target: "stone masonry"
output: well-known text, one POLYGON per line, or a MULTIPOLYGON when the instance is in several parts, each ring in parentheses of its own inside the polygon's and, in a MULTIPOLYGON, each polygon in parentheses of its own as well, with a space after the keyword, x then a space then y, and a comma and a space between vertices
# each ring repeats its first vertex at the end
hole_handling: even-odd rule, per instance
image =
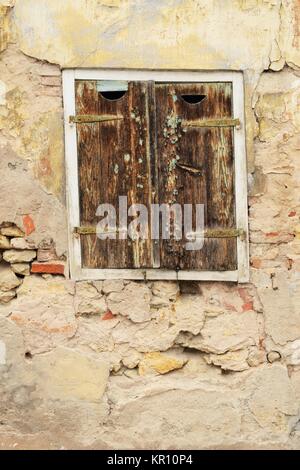
POLYGON ((0 381, 0 449, 121 448, 217 448, 244 449, 263 448, 300 449, 300 444, 300 51, 300 5, 298 0, 165 0, 160 2, 129 0, 54 0, 0 0, 0 381), (174 282, 88 281, 75 283, 69 276, 68 265, 66 192, 64 166, 62 68, 81 67, 223 70, 242 70, 244 74, 247 145, 251 279, 249 284, 217 282, 174 282))

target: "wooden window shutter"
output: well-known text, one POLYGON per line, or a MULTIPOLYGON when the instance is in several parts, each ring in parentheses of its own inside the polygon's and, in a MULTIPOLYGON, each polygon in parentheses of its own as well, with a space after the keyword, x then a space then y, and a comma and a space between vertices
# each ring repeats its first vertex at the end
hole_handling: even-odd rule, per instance
MULTIPOLYGON (((119 195, 128 196, 128 207, 132 204, 143 204, 148 207, 151 201, 150 178, 149 133, 149 126, 147 94, 147 84, 142 82, 129 82, 125 94, 120 98, 114 100, 114 92, 105 93, 103 83, 98 81, 77 80, 75 84, 76 96, 76 115, 73 119, 78 122, 77 127, 78 157, 80 206, 80 225, 85 228, 89 227, 94 232, 99 219, 96 215, 97 206, 102 203, 108 203, 117 208, 119 195)), ((81 236, 82 268, 143 268, 152 266, 152 258, 151 239, 137 241, 113 239, 100 240, 95 233, 88 233, 81 236)))
POLYGON ((230 82, 200 83, 111 82, 108 86, 102 81, 76 80, 76 116, 71 118, 77 125, 80 222, 79 232, 81 241, 82 268, 161 268, 169 270, 230 271, 237 269, 237 231, 235 220, 233 127, 236 123, 232 112, 232 86, 230 82), (109 203, 117 208, 119 195, 128 197, 128 206, 134 203, 145 205, 151 214, 150 203, 185 204, 205 204, 205 239, 203 248, 198 251, 186 251, 185 246, 188 239, 151 241, 150 233, 151 225, 149 219, 149 236, 147 240, 99 240, 95 232, 99 218, 95 214, 100 203, 109 203))
POLYGON ((173 240, 160 240, 160 266, 167 269, 194 270, 237 270, 237 244, 235 231, 234 164, 232 114, 232 83, 174 83, 172 84, 156 84, 157 147, 159 171, 159 203, 204 204, 205 240, 203 248, 197 251, 187 251, 184 247, 187 241, 184 237, 181 241, 173 240))

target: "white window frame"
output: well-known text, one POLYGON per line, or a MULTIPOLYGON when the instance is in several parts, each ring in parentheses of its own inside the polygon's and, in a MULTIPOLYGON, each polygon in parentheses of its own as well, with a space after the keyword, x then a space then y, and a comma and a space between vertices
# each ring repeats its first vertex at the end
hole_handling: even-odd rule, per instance
POLYGON ((63 75, 64 122, 65 126, 65 147, 67 194, 69 255, 69 261, 71 278, 75 280, 129 279, 136 280, 194 280, 217 281, 231 281, 243 283, 249 281, 249 253, 248 230, 247 179, 247 167, 245 137, 244 99, 244 82, 242 72, 222 71, 207 71, 202 72, 194 71, 118 70, 114 69, 64 69, 63 75), (234 127, 234 154, 236 227, 244 231, 246 237, 237 237, 237 270, 229 271, 208 271, 186 270, 178 271, 159 268, 155 269, 82 269, 80 236, 74 234, 74 227, 80 226, 77 143, 76 124, 69 123, 69 115, 75 115, 75 79, 88 80, 113 80, 136 81, 177 82, 231 82, 233 90, 233 117, 239 119, 241 124, 239 127, 234 127))

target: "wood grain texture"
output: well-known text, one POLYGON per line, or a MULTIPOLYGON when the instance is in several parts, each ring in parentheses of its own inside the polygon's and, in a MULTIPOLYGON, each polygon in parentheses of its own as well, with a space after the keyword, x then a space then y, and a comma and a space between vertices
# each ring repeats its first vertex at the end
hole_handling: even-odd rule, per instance
MULTIPOLYGON (((159 170, 159 203, 180 204, 204 204, 205 228, 235 228, 234 177, 233 144, 233 130, 229 127, 182 127, 182 121, 232 118, 232 87, 230 83, 175 83, 171 84, 156 84, 157 147, 159 170), (182 95, 206 95, 206 98, 198 104, 190 104, 183 100, 182 95)), ((198 251, 188 251, 184 248, 187 241, 184 237, 181 242, 173 239, 160 241, 160 264, 162 268, 184 270, 233 270, 237 269, 236 239, 206 239, 203 248, 198 251)), ((197 222, 193 213, 193 227, 197 222)))
MULTIPOLYGON (((147 96, 147 85, 142 82, 129 82, 128 91, 120 100, 106 100, 97 89, 97 81, 76 80, 76 114, 85 115, 89 114, 122 116, 124 119, 104 122, 77 124, 78 153, 80 200, 80 224, 96 226, 100 219, 96 214, 97 207, 102 203, 111 203, 118 210, 119 196, 128 196, 128 205, 141 203, 148 207, 151 201, 150 178, 149 133, 149 126, 147 96)), ((81 236, 82 256, 82 268, 140 268, 152 266, 152 249, 150 236, 145 240, 99 240, 94 234, 81 236)))
MULTIPOLYGON (((125 96, 115 101, 105 99, 97 90, 97 82, 90 80, 76 80, 76 115, 123 116, 121 120, 77 123, 78 161, 80 200, 80 225, 95 227, 100 219, 95 215, 99 203, 111 203, 118 211, 118 196, 128 196, 128 206, 134 203, 144 204, 150 210, 150 203, 184 204, 205 204, 205 230, 235 228, 234 172, 233 149, 233 131, 231 127, 199 126, 183 126, 184 123, 232 119, 232 83, 191 83, 155 84, 151 82, 130 82, 125 96), (187 103, 181 95, 205 95, 205 99, 198 104, 187 103)), ((99 240, 93 233, 81 235, 82 267, 91 269, 128 268, 156 268, 184 270, 224 271, 237 269, 237 242, 235 238, 208 238, 200 251, 188 251, 184 248, 188 239, 151 241, 149 224, 149 240, 99 240)), ((195 212, 192 223, 195 228, 195 212)))

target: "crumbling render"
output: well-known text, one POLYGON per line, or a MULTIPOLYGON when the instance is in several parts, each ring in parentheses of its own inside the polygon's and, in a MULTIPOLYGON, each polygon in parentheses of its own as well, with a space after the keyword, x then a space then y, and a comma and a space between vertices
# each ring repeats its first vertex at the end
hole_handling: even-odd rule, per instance
MULTIPOLYGON (((82 2, 42 2, 44 18, 63 21, 54 38, 49 31, 42 31, 31 10, 30 0, 0 1, 0 147, 1 151, 0 248, 0 446, 35 447, 152 448, 257 447, 261 441, 268 447, 299 448, 300 360, 299 294, 300 290, 299 117, 299 5, 294 0, 239 0, 215 9, 210 1, 168 1, 164 11, 157 3, 157 16, 152 35, 145 34, 149 19, 147 3, 130 1, 126 7, 117 0, 94 2, 95 10, 82 9, 82 2), (241 286, 230 283, 95 281, 72 282, 69 278, 67 256, 67 220, 65 204, 61 66, 120 67, 130 68, 217 69, 231 68, 243 70, 245 79, 248 152, 251 283, 241 286), (78 47, 73 33, 83 26, 89 28, 91 38, 78 47), (225 24, 228 17, 232 19, 229 29, 223 28, 221 39, 209 25, 225 24), (232 28, 241 42, 238 49, 232 41, 232 28), (79 20, 66 12, 68 8, 78 14, 79 20), (134 37, 127 9, 131 8, 134 37), (120 49, 117 44, 120 37, 124 46, 120 49), (114 38, 109 34, 113 23, 114 38), (30 29, 34 39, 26 36, 30 29), (204 32, 198 42, 199 30, 204 32)), ((198 177, 202 170, 197 167, 183 167, 180 156, 175 151, 169 170, 176 166, 198 177)), ((176 124, 171 115, 166 125, 166 137, 176 148, 176 124)))

